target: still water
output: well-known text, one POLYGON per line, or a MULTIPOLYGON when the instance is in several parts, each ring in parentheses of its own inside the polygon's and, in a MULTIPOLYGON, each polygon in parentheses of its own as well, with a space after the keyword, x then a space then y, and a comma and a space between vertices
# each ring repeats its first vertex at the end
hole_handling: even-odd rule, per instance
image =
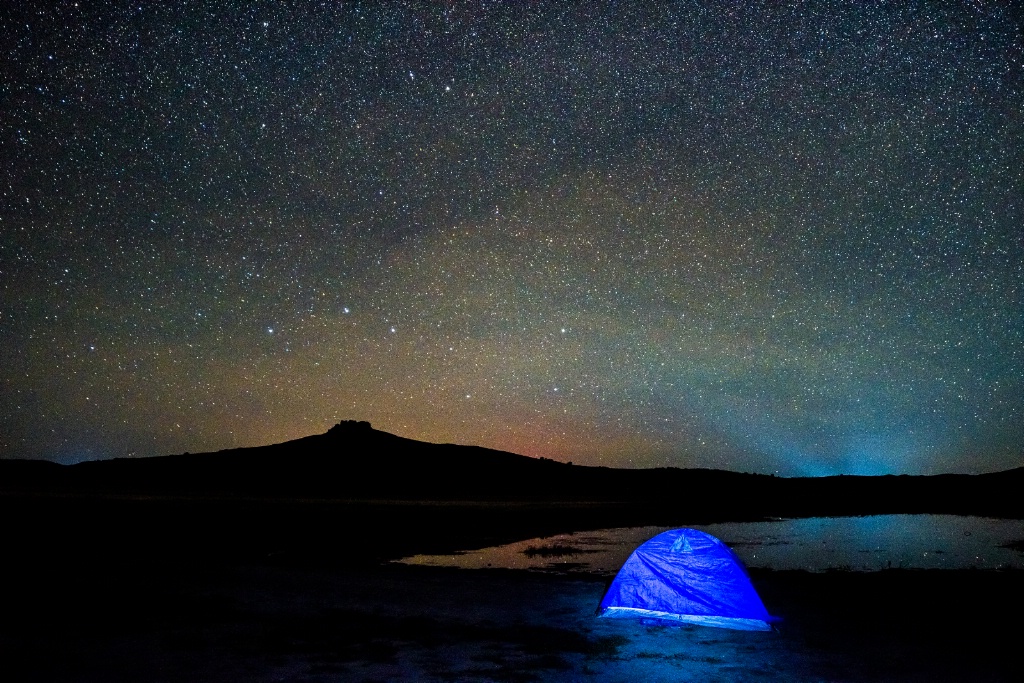
MULTIPOLYGON (((721 539, 735 551, 748 567, 777 569, 877 571, 888 568, 925 569, 968 569, 1024 568, 1024 543, 1024 521, 942 515, 880 515, 860 517, 785 519, 764 522, 693 525, 697 528, 721 539)), ((398 560, 407 564, 471 568, 515 568, 554 571, 580 571, 614 575, 638 544, 672 527, 649 526, 570 533, 448 555, 419 555, 398 560)))

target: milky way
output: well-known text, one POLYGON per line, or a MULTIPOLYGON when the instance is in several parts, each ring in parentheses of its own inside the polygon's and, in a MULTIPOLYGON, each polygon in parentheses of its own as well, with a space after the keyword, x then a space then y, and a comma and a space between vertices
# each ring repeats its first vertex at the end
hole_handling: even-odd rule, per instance
POLYGON ((324 431, 339 419, 360 419, 411 438, 482 445, 584 464, 707 467, 786 474, 979 472, 1024 465, 1024 140, 1021 15, 1010 2, 807 3, 690 2, 258 3, 25 2, 4 10, 0 185, 0 455, 71 461, 265 444, 324 431))

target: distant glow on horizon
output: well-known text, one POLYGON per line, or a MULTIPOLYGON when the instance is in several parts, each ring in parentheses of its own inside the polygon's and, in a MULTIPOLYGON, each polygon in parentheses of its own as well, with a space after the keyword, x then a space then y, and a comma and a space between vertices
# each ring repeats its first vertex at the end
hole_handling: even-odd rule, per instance
POLYGON ((271 4, 256 12, 230 3, 204 9, 176 0, 146 10, 104 0, 49 12, 28 3, 10 9, 6 108, 0 124, 7 145, 0 220, 0 457, 82 458, 196 452, 272 443, 325 431, 340 419, 356 419, 409 438, 478 445, 592 465, 710 467, 788 475, 978 472, 1024 466, 1024 203, 1020 182, 1023 43, 1017 13, 999 3, 792 3, 778 7, 710 0, 695 3, 271 4))

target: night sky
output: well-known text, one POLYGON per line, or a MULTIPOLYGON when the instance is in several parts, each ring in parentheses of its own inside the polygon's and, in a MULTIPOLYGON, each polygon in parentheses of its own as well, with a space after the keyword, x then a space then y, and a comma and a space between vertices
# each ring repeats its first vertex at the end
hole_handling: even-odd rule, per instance
POLYGON ((313 3, 93 2, 4 3, 0 43, 0 457, 46 458, 62 462, 260 445, 322 432, 341 419, 371 420, 375 427, 416 439, 481 445, 588 465, 708 467, 796 475, 995 471, 1024 464, 1024 55, 1020 11, 1000 2, 329 2, 313 3))

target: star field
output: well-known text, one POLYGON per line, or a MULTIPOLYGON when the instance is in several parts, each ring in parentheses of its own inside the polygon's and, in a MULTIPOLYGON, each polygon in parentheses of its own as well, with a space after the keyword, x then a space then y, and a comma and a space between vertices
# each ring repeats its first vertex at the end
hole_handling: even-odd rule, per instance
POLYGON ((829 3, 663 2, 21 3, 4 10, 0 190, 0 456, 71 461, 257 445, 322 432, 340 419, 360 419, 410 438, 481 445, 584 464, 705 467, 799 475, 994 471, 1024 464, 1024 171, 1021 13, 1009 2, 829 3))

